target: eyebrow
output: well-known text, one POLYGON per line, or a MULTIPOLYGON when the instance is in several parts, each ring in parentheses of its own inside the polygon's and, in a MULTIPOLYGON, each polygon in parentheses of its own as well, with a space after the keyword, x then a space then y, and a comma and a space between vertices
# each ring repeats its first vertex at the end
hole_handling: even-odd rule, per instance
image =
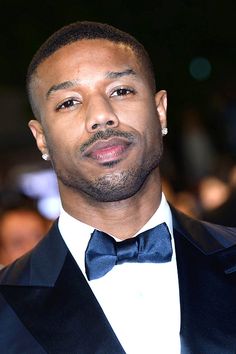
MULTIPOLYGON (((52 93, 57 91, 75 87, 77 85, 78 85, 79 80, 73 80, 71 81, 67 81, 51 86, 49 90, 48 90, 46 94, 46 95, 47 100, 52 93)), ((106 73, 105 78, 111 79, 115 79, 120 78, 124 76, 128 76, 131 75, 136 76, 136 72, 132 69, 127 69, 127 70, 116 72, 111 71, 106 73)))
POLYGON ((132 69, 128 69, 120 72, 109 72, 106 74, 106 78, 109 78, 114 79, 119 78, 124 76, 128 76, 131 75, 136 76, 136 72, 132 69))
POLYGON ((52 86, 51 87, 47 92, 46 94, 46 98, 47 98, 54 92, 60 90, 71 88, 75 86, 76 86, 76 85, 78 81, 76 80, 72 80, 74 81, 67 81, 57 84, 56 84, 52 86))

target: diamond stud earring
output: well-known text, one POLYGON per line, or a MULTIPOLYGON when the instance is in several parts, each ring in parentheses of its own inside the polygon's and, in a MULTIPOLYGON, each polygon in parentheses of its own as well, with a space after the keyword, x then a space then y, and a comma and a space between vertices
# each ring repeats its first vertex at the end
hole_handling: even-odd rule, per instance
POLYGON ((44 159, 46 161, 50 160, 49 159, 49 155, 47 153, 43 153, 45 154, 42 154, 42 159, 44 159))
POLYGON ((167 134, 168 132, 168 128, 164 127, 166 128, 162 128, 162 136, 168 135, 167 134))

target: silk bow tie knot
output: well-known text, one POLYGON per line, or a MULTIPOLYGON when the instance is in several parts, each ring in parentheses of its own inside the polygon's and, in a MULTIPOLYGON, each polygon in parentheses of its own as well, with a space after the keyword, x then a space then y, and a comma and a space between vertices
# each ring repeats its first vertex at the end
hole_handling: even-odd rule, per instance
POLYGON ((89 280, 100 278, 110 271, 115 265, 124 263, 125 262, 150 263, 163 263, 171 261, 172 253, 171 237, 167 225, 163 223, 153 228, 146 231, 133 238, 118 242, 112 237, 103 232, 96 230, 92 233, 85 255, 85 267, 87 276, 89 280))

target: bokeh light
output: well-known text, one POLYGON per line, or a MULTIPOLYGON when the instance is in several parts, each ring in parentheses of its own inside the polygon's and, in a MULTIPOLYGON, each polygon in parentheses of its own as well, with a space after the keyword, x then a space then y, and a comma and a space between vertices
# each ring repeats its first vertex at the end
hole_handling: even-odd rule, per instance
POLYGON ((193 78, 199 81, 202 81, 207 79, 210 77, 212 69, 211 64, 207 58, 201 57, 195 57, 197 58, 193 58, 190 63, 189 68, 190 73, 193 78))

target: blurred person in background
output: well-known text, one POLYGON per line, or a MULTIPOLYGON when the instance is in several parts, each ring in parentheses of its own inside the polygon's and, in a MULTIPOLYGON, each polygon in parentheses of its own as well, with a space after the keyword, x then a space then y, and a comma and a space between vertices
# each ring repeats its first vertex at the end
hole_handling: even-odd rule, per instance
POLYGON ((199 110, 195 106, 191 106, 184 109, 182 113, 182 133, 180 141, 182 160, 184 175, 186 175, 186 183, 193 187, 196 186, 201 179, 211 173, 215 166, 216 160, 216 152, 215 147, 207 129, 204 123, 204 120, 199 110))
POLYGON ((230 189, 228 183, 219 177, 215 175, 208 175, 210 176, 206 176, 199 181, 198 189, 199 199, 202 211, 202 215, 204 215, 218 208, 219 207, 229 198, 230 194, 230 189))
POLYGON ((0 208, 0 266, 1 268, 11 263, 33 248, 42 238, 45 234, 47 232, 48 226, 47 220, 40 214, 34 205, 34 201, 27 198, 22 198, 18 193, 14 193, 11 198, 7 197, 4 204, 3 199, 0 208))
POLYGON ((202 206, 201 218, 206 221, 227 226, 236 227, 236 166, 234 163, 230 169, 229 168, 227 179, 223 179, 216 176, 212 176, 204 179, 199 183, 199 192, 200 202, 202 206))

